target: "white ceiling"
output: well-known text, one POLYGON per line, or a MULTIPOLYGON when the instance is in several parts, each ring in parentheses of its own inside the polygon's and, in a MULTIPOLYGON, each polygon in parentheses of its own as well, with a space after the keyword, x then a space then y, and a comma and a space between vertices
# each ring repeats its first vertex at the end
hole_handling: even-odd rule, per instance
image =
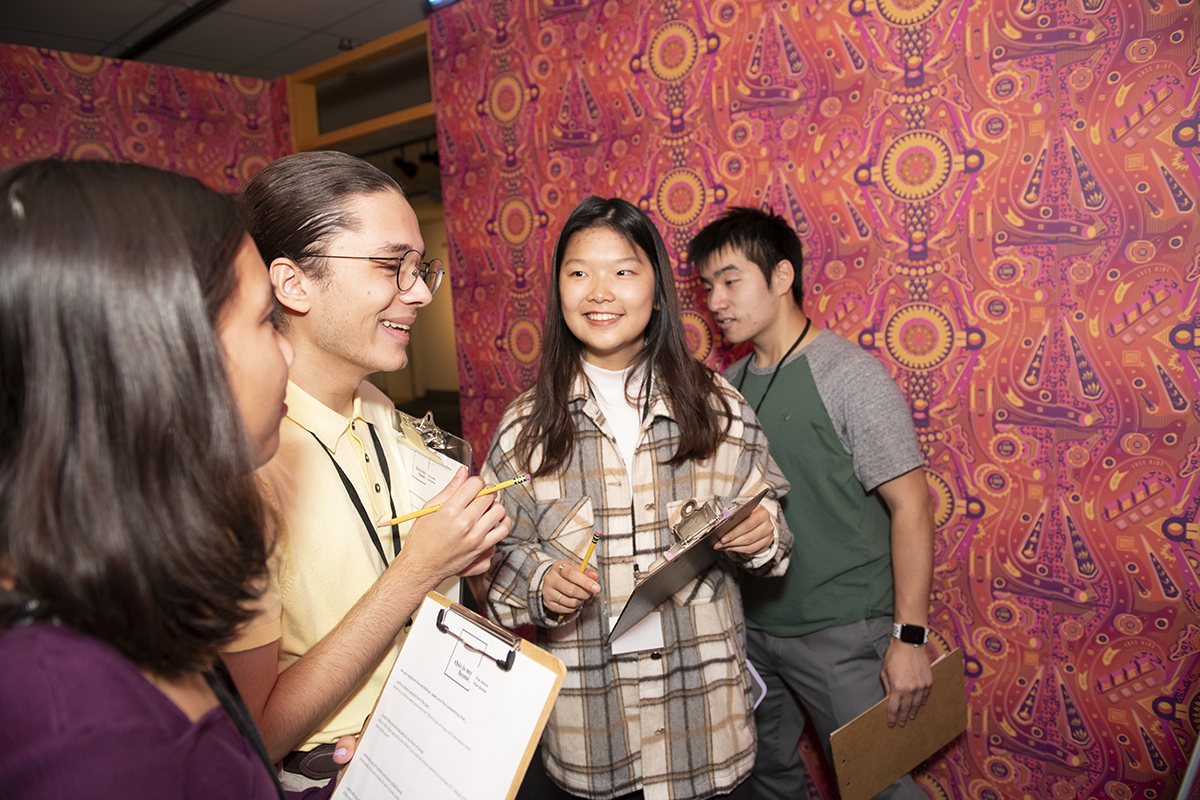
MULTIPOLYGON (((293 72, 339 54, 339 44, 357 46, 420 21, 425 17, 424 0, 226 0, 136 58, 140 61, 269 79, 293 72)), ((197 5, 202 0, 0 0, 0 42, 103 56, 113 58, 172 19, 197 5)))

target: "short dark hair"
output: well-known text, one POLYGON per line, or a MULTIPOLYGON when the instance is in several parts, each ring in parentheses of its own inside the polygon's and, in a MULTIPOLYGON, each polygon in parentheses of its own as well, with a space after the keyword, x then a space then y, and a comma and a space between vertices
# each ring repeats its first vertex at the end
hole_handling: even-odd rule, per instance
POLYGON ((348 201, 355 197, 389 191, 405 196, 398 183, 385 173, 362 159, 337 151, 315 151, 298 153, 283 157, 264 168, 245 187, 242 197, 248 213, 250 233, 268 267, 277 258, 288 258, 316 280, 323 280, 328 273, 327 261, 316 256, 335 232, 357 229, 358 221, 350 210, 348 201))
POLYGON ((748 207, 731 207, 720 217, 703 228, 692 240, 688 249, 687 261, 697 269, 727 248, 735 249, 761 269, 769 287, 778 263, 783 260, 790 261, 794 269, 792 294, 797 306, 802 308, 803 296, 802 274, 803 270, 803 249, 796 231, 780 216, 772 212, 748 207))
MULTIPOLYGON (((575 234, 598 228, 610 229, 645 254, 654 271, 654 308, 645 332, 645 346, 631 366, 649 365, 644 380, 654 379, 661 386, 680 430, 679 445, 668 464, 673 466, 691 460, 702 460, 712 455, 731 425, 731 411, 710 370, 694 358, 688 349, 671 262, 660 233, 646 214, 621 198, 606 199, 594 196, 585 199, 573 210, 559 236, 554 252, 543 332, 542 355, 530 417, 522 429, 516 445, 517 459, 537 475, 552 474, 571 457, 576 433, 567 403, 575 378, 582 370, 583 345, 568 328, 562 309, 558 277, 570 241, 575 234), (537 448, 544 448, 541 463, 535 466, 530 463, 537 448)), ((629 371, 630 377, 640 372, 636 368, 629 371)))
POLYGON ((38 161, 15 167, 0 177, 0 629, 30 607, 108 643, 140 667, 168 678, 209 666, 216 651, 252 614, 247 605, 265 569, 262 506, 253 477, 253 451, 229 388, 214 320, 238 286, 234 257, 246 234, 238 202, 188 178, 132 163, 38 161))

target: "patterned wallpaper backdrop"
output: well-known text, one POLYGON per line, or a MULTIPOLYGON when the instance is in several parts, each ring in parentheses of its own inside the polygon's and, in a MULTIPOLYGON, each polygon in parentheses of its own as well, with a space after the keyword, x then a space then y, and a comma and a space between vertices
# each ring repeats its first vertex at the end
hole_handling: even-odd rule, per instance
MULTIPOLYGON (((1200 551, 1200 405, 1200 237, 1196 204, 1200 197, 1200 27, 1195 3, 1178 0, 808 0, 781 2, 642 0, 465 0, 433 16, 431 36, 444 190, 457 315, 465 429, 482 454, 506 403, 535 379, 549 259, 556 234, 576 201, 590 193, 628 198, 652 215, 677 260, 694 232, 730 204, 771 206, 794 223, 806 246, 806 309, 819 323, 857 342, 884 363, 909 397, 937 504, 937 562, 932 609, 940 652, 961 644, 967 655, 970 716, 967 734, 924 766, 918 781, 933 798, 1173 798, 1200 727, 1200 551)), ((711 324, 694 273, 675 262, 694 353, 715 368, 734 358, 711 324)), ((834 797, 828 777, 816 778, 809 796, 834 797)))
POLYGON ((43 157, 139 162, 196 177, 217 190, 235 192, 262 167, 291 151, 284 80, 272 81, 26 47, 0 44, 0 168, 43 157))

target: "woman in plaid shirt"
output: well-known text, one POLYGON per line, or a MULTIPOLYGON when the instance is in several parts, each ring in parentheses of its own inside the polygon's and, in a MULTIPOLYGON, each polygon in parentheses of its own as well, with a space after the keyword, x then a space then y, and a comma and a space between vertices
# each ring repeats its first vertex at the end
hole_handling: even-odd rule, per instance
POLYGON ((789 487, 770 455, 759 422, 735 389, 689 354, 668 254, 650 218, 625 200, 591 197, 575 208, 556 244, 537 385, 517 398, 504 415, 483 474, 492 483, 531 473, 534 480, 504 492, 503 502, 513 522, 512 534, 499 545, 488 602, 493 615, 506 626, 537 625, 537 643, 566 662, 567 676, 544 735, 542 752, 548 775, 571 795, 601 800, 629 796, 657 800, 737 796, 755 760, 755 735, 747 688, 742 610, 735 569, 778 576, 786 569, 793 539, 775 502, 789 487), (672 543, 670 531, 686 501, 717 501, 723 508, 767 488, 761 507, 717 544, 727 554, 650 616, 640 627, 610 644, 605 637, 633 591, 637 572, 645 572, 672 543), (587 572, 578 569, 594 530, 601 536, 587 572))

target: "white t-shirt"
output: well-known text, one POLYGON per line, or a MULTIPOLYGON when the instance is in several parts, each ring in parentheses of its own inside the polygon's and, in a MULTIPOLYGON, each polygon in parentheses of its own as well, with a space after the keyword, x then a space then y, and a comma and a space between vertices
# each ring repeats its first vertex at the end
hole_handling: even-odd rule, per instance
MULTIPOLYGON (((630 470, 641 429, 641 405, 644 398, 639 395, 631 405, 625 393, 626 380, 631 368, 617 371, 608 370, 591 364, 583 360, 584 372, 594 392, 597 402, 615 437, 617 449, 623 460, 632 486, 630 470)), ((642 377, 640 373, 634 380, 634 388, 640 392, 642 385, 642 377)))

